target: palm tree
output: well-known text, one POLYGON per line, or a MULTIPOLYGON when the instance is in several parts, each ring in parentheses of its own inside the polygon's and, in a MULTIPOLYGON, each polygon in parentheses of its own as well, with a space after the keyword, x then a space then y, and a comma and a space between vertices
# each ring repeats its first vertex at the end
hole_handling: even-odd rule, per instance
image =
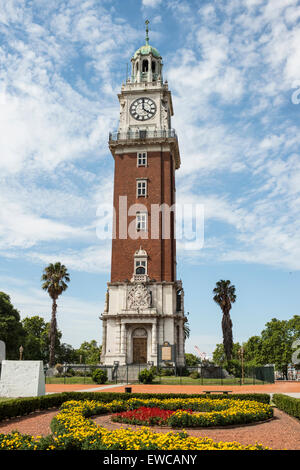
POLYGON ((185 340, 190 337, 190 330, 189 323, 186 321, 183 326, 184 338, 185 340))
POLYGON ((230 316, 231 304, 235 302, 236 298, 235 291, 235 286, 231 285, 231 281, 227 280, 221 280, 216 283, 216 286, 213 290, 214 295, 213 299, 220 307, 223 313, 222 322, 223 339, 224 351, 228 362, 232 356, 233 343, 232 328, 232 322, 230 316))
POLYGON ((67 284, 70 280, 70 277, 65 266, 59 262, 54 263, 56 264, 49 264, 44 270, 41 280, 43 281, 42 288, 47 291, 52 300, 52 313, 51 320, 49 338, 50 336, 50 347, 49 364, 52 368, 55 364, 55 343, 57 327, 56 314, 57 308, 57 304, 56 302, 58 298, 67 288, 67 284))

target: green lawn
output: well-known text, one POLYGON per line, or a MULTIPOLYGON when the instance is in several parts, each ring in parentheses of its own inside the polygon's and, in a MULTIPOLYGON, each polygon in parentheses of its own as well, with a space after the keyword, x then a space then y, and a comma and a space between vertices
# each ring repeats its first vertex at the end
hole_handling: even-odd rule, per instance
POLYGON ((65 384, 63 383, 70 384, 93 384, 96 382, 93 382, 91 377, 83 377, 75 376, 73 377, 46 377, 46 384, 65 384))
MULTIPOLYGON (((233 378, 221 379, 215 378, 211 379, 207 378, 202 378, 194 379, 190 377, 162 376, 156 376, 153 383, 155 384, 174 385, 240 385, 240 378, 233 378)), ((90 384, 97 386, 97 384, 93 381, 91 377, 83 377, 75 376, 73 377, 46 377, 46 384, 90 384)), ((259 380, 255 380, 255 383, 252 378, 244 378, 244 385, 257 384, 263 384, 264 382, 259 380)), ((118 377, 118 382, 126 382, 126 378, 122 378, 118 377)), ((115 383, 115 381, 111 382, 106 382, 106 384, 115 383)))
MULTIPOLYGON (((212 378, 203 378, 194 379, 190 377, 185 377, 163 376, 160 377, 156 376, 153 383, 159 384, 174 385, 182 384, 183 385, 240 385, 241 383, 240 378, 228 378, 224 379, 212 378)), ((244 385, 257 384, 263 384, 264 382, 257 380, 253 381, 253 378, 244 378, 244 385)))
MULTIPOLYGON (((92 384, 96 386, 99 385, 93 381, 91 377, 84 377, 74 376, 72 377, 46 377, 46 384, 92 384)), ((106 382, 106 384, 112 383, 116 383, 114 382, 106 382)))

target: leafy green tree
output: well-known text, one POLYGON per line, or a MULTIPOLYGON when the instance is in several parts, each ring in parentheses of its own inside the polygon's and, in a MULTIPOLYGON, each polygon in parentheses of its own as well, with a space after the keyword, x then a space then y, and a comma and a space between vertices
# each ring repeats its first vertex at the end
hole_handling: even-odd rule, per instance
MULTIPOLYGON (((49 359, 50 339, 50 323, 45 321, 42 317, 36 316, 26 317, 22 322, 23 327, 26 334, 25 340, 24 353, 24 358, 28 360, 41 360, 45 363, 47 363, 49 359)), ((62 346, 60 342, 62 335, 61 331, 57 329, 56 333, 55 342, 55 350, 59 354, 61 350, 62 346)), ((58 362, 63 362, 61 356, 57 358, 58 362)))
POLYGON ((57 359, 58 363, 63 363, 72 364, 79 363, 79 355, 76 349, 74 349, 71 345, 64 343, 61 344, 60 343, 56 349, 57 353, 57 359))
POLYGON ((37 316, 33 316, 24 318, 22 322, 23 327, 26 334, 24 349, 24 358, 28 360, 41 360, 44 362, 48 362, 49 352, 49 326, 42 317, 37 316))
POLYGON ((49 364, 52 368, 55 364, 55 343, 57 328, 56 311, 57 313, 57 299, 68 287, 67 283, 70 281, 70 277, 66 267, 62 264, 59 261, 54 264, 50 264, 45 268, 41 279, 43 280, 42 288, 47 291, 49 295, 52 300, 52 312, 50 328, 50 345, 49 364))
POLYGON ((299 315, 295 315, 289 320, 288 321, 288 328, 290 329, 293 340, 300 339, 300 317, 299 315))
POLYGON ((236 300, 235 287, 229 280, 221 280, 216 283, 216 286, 213 290, 214 295, 213 299, 220 307, 223 313, 222 322, 223 342, 225 355, 228 362, 232 357, 233 343, 232 326, 232 322, 230 316, 230 312, 232 305, 236 300))
MULTIPOLYGON (((292 362, 292 355, 294 351, 293 346, 294 341, 300 338, 300 316, 296 315, 289 320, 280 320, 273 318, 270 322, 266 323, 265 327, 260 336, 252 336, 244 344, 244 363, 245 367, 260 366, 270 364, 274 364, 276 370, 281 371, 286 377, 288 365, 292 362)), ((214 363, 221 365, 228 370, 233 370, 233 366, 237 371, 237 363, 232 361, 240 362, 241 358, 239 354, 240 346, 238 342, 233 345, 232 359, 231 362, 226 360, 223 344, 217 344, 213 356, 214 363)))
POLYGON ((25 332, 21 323, 19 311, 15 309, 10 300, 10 296, 3 292, 0 292, 0 340, 4 341, 6 345, 6 358, 10 360, 19 359, 19 348, 21 345, 24 346, 25 332))
POLYGON ((100 357, 102 346, 98 346, 96 340, 92 340, 89 342, 85 341, 87 342, 82 343, 80 347, 77 351, 78 356, 82 356, 82 361, 86 363, 87 364, 98 364, 100 361, 100 357))
MULTIPOLYGON (((227 362, 227 361, 224 349, 224 345, 220 343, 221 344, 217 344, 215 349, 213 353, 213 363, 219 366, 225 366, 227 362)), ((233 344, 232 353, 232 359, 237 360, 239 360, 240 356, 240 352, 241 346, 238 342, 233 344)))
POLYGON ((200 358, 199 358, 195 355, 191 353, 185 353, 185 358, 186 366, 189 367, 194 367, 200 364, 200 358))
POLYGON ((259 358, 262 364, 275 364, 275 368, 283 373, 287 377, 288 364, 291 363, 292 351, 292 345, 294 337, 292 329, 289 326, 289 321, 281 320, 274 318, 264 326, 266 327, 261 334, 261 338, 262 344, 259 358))
POLYGON ((246 362, 254 366, 258 366, 261 365, 261 358, 262 340, 260 336, 253 336, 248 339, 248 340, 244 345, 244 356, 245 362, 246 362))
POLYGON ((291 330, 293 338, 293 345, 292 343, 293 348, 292 353, 292 361, 297 369, 300 369, 300 350, 299 346, 300 334, 300 317, 299 315, 295 315, 290 321, 289 319, 288 325, 291 330), (294 343, 297 339, 299 344, 295 345, 294 343))

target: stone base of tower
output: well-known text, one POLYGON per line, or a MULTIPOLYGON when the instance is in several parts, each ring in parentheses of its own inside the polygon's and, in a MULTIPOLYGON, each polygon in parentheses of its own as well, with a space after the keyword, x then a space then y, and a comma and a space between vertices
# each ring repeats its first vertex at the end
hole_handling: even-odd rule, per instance
POLYGON ((121 366, 128 365, 149 365, 162 366, 166 364, 172 364, 180 367, 185 365, 185 348, 184 325, 186 320, 183 309, 183 289, 180 281, 174 282, 125 282, 109 283, 108 287, 105 310, 101 316, 102 324, 102 351, 101 362, 108 367, 117 363, 121 366))

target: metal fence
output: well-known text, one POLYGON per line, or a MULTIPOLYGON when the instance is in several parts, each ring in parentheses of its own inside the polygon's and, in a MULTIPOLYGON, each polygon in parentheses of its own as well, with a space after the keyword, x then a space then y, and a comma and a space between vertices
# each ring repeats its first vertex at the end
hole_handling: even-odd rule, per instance
POLYGON ((274 370, 273 366, 258 367, 245 367, 244 371, 235 375, 229 374, 226 370, 221 367, 210 365, 191 367, 177 367, 173 365, 168 366, 156 367, 150 364, 139 364, 118 366, 118 364, 111 366, 80 364, 64 364, 57 375, 53 376, 48 375, 49 369, 45 368, 46 384, 57 383, 62 383, 66 384, 70 383, 93 384, 92 374, 94 370, 101 369, 107 372, 108 379, 107 383, 124 384, 137 383, 141 383, 140 373, 145 369, 153 371, 152 384, 179 385, 242 385, 274 383, 274 370))

